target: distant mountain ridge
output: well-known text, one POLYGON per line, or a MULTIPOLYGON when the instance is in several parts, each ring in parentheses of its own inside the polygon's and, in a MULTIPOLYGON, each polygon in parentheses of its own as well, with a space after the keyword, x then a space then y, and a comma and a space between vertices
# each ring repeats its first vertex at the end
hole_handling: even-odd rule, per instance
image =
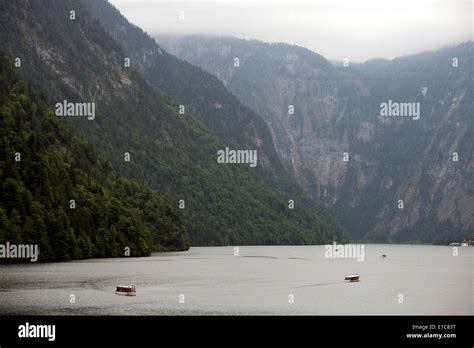
POLYGON ((346 229, 352 239, 374 241, 447 243, 474 234, 474 132, 472 94, 473 43, 469 42, 436 51, 384 61, 376 60, 344 67, 332 65, 321 56, 308 50, 285 44, 270 44, 254 40, 242 40, 234 38, 190 36, 182 37, 156 35, 157 42, 170 52, 214 74, 241 100, 265 119, 271 130, 279 156, 289 171, 294 174, 301 185, 315 199, 329 207, 346 229), (397 103, 420 103, 421 119, 380 117, 380 106, 390 100, 397 103), (232 70, 232 62, 238 56, 241 67, 232 70), (289 114, 288 107, 294 105, 294 115, 289 114), (455 151, 460 156, 458 161, 453 160, 455 151), (344 153, 348 154, 348 161, 344 161, 344 153), (403 201, 403 208, 399 208, 399 200, 403 201))

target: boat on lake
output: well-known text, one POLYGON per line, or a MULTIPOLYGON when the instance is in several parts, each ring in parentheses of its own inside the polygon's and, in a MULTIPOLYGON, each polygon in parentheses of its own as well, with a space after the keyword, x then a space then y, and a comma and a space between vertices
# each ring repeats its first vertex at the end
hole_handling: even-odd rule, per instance
POLYGON ((358 274, 355 274, 351 275, 345 276, 345 279, 344 280, 348 282, 359 282, 359 276, 358 274))
POLYGON ((136 296, 136 289, 134 285, 132 284, 127 286, 121 285, 117 286, 115 292, 117 295, 132 296, 136 296))

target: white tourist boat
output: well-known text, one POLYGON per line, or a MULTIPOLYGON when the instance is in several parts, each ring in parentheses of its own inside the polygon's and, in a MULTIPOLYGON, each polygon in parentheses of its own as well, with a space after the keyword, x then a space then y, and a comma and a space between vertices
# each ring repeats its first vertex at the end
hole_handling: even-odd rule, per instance
POLYGON ((136 289, 134 285, 132 284, 127 286, 121 285, 117 286, 115 292, 117 295, 132 296, 136 296, 136 289))
POLYGON ((359 282, 359 275, 357 274, 353 274, 351 275, 345 276, 345 279, 344 280, 348 282, 359 282))

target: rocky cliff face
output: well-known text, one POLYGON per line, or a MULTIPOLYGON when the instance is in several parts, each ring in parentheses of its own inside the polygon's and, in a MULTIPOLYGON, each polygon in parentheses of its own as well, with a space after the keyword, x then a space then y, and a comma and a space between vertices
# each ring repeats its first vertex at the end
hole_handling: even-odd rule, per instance
POLYGON ((472 97, 472 42, 441 50, 392 60, 376 60, 349 66, 331 64, 319 55, 303 48, 284 44, 272 44, 228 38, 196 37, 173 38, 158 36, 157 41, 170 52, 215 74, 242 101, 252 108, 265 119, 270 128, 280 157, 299 182, 311 196, 332 209, 354 239, 382 241, 425 241, 444 242, 472 234, 474 229, 474 133, 472 97), (392 112, 396 104, 400 107, 398 116, 384 116, 380 113, 385 102, 392 112), (234 64, 237 57, 238 67, 234 64))

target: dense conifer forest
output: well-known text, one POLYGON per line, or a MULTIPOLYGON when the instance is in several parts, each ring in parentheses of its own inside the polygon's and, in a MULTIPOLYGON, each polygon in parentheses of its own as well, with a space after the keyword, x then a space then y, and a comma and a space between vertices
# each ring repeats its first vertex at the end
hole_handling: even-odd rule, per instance
POLYGON ((189 246, 189 240, 176 209, 149 189, 118 175, 109 162, 101 159, 89 142, 73 135, 57 118, 50 107, 41 96, 20 79, 11 61, 2 54, 0 61, 0 172, 1 181, 0 214, 0 243, 39 244, 41 260, 66 260, 79 258, 125 256, 127 246, 131 256, 146 256, 153 250, 186 250, 189 246))

